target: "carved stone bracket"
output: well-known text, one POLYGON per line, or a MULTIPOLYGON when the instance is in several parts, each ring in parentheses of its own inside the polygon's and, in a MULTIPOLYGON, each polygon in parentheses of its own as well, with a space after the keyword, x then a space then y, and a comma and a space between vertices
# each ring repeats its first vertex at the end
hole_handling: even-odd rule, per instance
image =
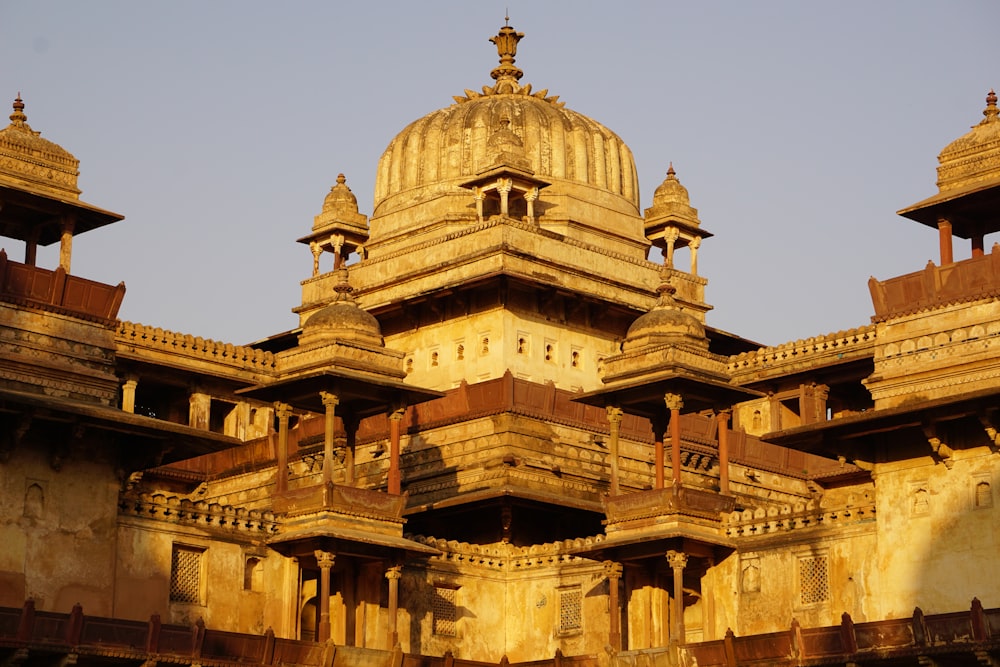
POLYGON ((944 464, 946 468, 950 470, 954 464, 953 456, 954 450, 941 440, 934 425, 925 425, 922 429, 933 452, 935 460, 944 464))

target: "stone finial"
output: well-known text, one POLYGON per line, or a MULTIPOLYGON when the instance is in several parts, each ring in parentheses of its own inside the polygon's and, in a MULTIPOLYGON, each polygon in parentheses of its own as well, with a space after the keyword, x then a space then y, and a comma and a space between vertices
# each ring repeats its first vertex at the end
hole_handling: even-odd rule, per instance
POLYGON ((984 120, 979 123, 984 124, 997 122, 1000 111, 997 106, 997 96, 994 90, 992 88, 986 97, 987 107, 983 110, 984 120))
POLYGON ((489 39, 497 48, 500 59, 500 65, 491 71, 491 77, 498 81, 502 78, 512 78, 516 81, 523 77, 523 72, 514 65, 517 46, 518 42, 524 37, 524 33, 516 32, 509 24, 509 17, 506 24, 500 28, 499 33, 489 39))
POLYGON ((13 105, 13 112, 9 117, 12 123, 12 124, 20 126, 26 124, 27 118, 24 112, 25 106, 19 91, 13 105))

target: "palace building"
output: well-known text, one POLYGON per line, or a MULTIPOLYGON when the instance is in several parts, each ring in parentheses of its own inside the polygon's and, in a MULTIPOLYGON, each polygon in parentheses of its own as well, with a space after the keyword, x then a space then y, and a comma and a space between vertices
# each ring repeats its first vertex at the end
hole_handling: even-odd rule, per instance
POLYGON ((298 327, 246 346, 119 320, 122 299, 144 297, 72 273, 72 238, 124 217, 81 200, 77 158, 30 127, 20 95, 0 136, 0 236, 24 243, 23 258, 0 251, 0 654, 3 665, 264 665, 442 667, 510 664, 639 667, 647 665, 999 665, 1000 649, 1000 250, 983 239, 1000 228, 1000 118, 992 90, 981 121, 939 153, 938 192, 898 213, 939 231, 939 259, 906 275, 869 281, 873 318, 861 326, 768 348, 713 326, 698 254, 715 244, 673 165, 643 209, 631 150, 611 129, 566 107, 554 92, 525 83, 514 56, 522 34, 505 24, 492 39, 500 58, 487 83, 404 127, 380 157, 371 215, 363 213, 341 173, 311 222, 301 221, 304 262, 298 327), (58 267, 38 266, 36 248, 59 243, 58 267))

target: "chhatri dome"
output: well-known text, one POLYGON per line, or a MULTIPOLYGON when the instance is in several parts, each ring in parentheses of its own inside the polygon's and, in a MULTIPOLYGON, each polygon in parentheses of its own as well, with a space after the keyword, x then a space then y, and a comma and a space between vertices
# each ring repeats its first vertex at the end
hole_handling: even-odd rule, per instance
POLYGON ((507 24, 491 40, 496 46, 501 62, 491 73, 494 83, 453 98, 454 103, 412 122, 391 141, 378 163, 371 230, 373 243, 387 236, 399 234, 430 218, 471 210, 469 191, 462 186, 500 163, 523 171, 547 186, 538 202, 546 203, 541 212, 552 211, 552 216, 576 220, 613 216, 603 224, 621 236, 642 241, 637 176, 632 153, 619 136, 595 120, 567 108, 556 96, 521 83, 523 72, 514 64, 517 45, 524 35, 507 24), (393 216, 405 211, 407 220, 392 220, 393 216), (413 215, 412 207, 421 206, 421 214, 413 215))

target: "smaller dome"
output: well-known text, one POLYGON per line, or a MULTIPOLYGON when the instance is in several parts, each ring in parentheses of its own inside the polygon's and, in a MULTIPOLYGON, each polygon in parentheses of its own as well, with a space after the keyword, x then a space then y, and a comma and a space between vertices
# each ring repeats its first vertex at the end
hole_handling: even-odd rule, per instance
POLYGON ((629 328, 623 343, 623 351, 627 352, 653 345, 674 344, 686 344, 708 349, 708 343, 705 328, 698 318, 680 309, 673 297, 675 288, 665 282, 659 287, 660 301, 650 311, 636 319, 629 328))
POLYGON ((336 179, 336 185, 332 186, 324 201, 323 208, 323 212, 334 211, 339 213, 346 212, 358 214, 358 205, 356 197, 348 186, 346 186, 346 176, 341 172, 336 179))
POLYGON ((13 104, 13 112, 9 117, 11 122, 6 128, 0 129, 0 158, 0 179, 12 180, 50 196, 73 199, 79 199, 80 191, 77 186, 79 161, 69 152, 57 144, 41 137, 39 132, 33 130, 27 122, 24 103, 19 93, 13 104))
POLYGON ((986 98, 987 105, 983 112, 984 118, 967 133, 946 146, 939 154, 938 187, 941 192, 953 190, 995 178, 999 172, 996 165, 1000 159, 1000 110, 997 106, 997 94, 991 89, 986 98))
POLYGON ((358 305, 351 293, 354 289, 348 284, 348 270, 343 268, 338 271, 340 281, 335 287, 336 296, 333 302, 311 315, 304 324, 300 340, 300 346, 323 341, 360 342, 371 345, 384 346, 379 322, 376 318, 358 305))
POLYGON ((662 220, 667 218, 687 223, 696 227, 700 225, 697 209, 690 206, 690 198, 687 188, 681 184, 671 163, 668 169, 666 177, 654 192, 652 206, 645 210, 645 218, 650 222, 662 220))

